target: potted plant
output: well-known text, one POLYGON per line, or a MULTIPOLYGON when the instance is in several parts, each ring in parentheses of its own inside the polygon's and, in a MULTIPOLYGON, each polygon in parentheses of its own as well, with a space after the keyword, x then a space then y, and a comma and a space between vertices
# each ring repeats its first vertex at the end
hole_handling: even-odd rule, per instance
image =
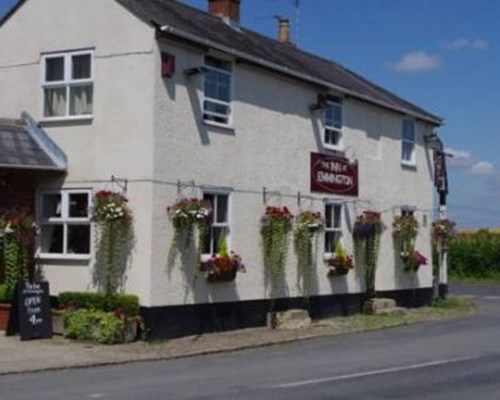
POLYGON ((200 267, 200 271, 205 272, 206 276, 208 282, 226 282, 235 280, 237 272, 246 272, 246 270, 240 255, 233 251, 229 252, 226 238, 224 238, 219 246, 219 252, 208 259, 201 262, 200 267))
POLYGON ((345 276, 354 266, 353 257, 347 254, 339 240, 336 246, 334 254, 328 259, 328 269, 327 276, 330 277, 345 276))

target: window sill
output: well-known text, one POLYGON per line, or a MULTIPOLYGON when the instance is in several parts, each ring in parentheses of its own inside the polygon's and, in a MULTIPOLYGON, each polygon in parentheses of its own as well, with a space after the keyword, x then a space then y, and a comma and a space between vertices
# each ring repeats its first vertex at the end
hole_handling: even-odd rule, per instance
POLYGON ((87 122, 92 121, 94 117, 93 115, 82 115, 80 116, 75 116, 53 117, 45 117, 39 122, 43 124, 60 123, 66 123, 87 122))
POLYGON ((412 169, 416 169, 417 167, 416 162, 413 162, 401 160, 400 162, 402 167, 412 169))
POLYGON ((212 121, 207 120, 203 120, 203 124, 209 126, 219 128, 230 132, 234 132, 235 130, 234 126, 232 125, 223 124, 212 121))
POLYGON ((59 254, 41 253, 36 256, 36 259, 45 261, 48 260, 53 260, 60 261, 58 260, 77 261, 88 261, 91 259, 91 255, 79 254, 59 254))

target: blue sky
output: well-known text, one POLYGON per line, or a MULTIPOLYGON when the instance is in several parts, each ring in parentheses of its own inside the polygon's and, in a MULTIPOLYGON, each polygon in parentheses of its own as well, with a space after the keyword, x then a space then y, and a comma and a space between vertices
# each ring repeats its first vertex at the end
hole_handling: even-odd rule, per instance
MULTIPOLYGON (((500 0, 300 0, 300 26, 296 26, 295 0, 242 0, 241 25, 270 36, 275 36, 278 30, 273 15, 288 17, 294 23, 293 38, 303 49, 337 61, 401 96, 444 118, 446 123, 438 130, 447 149, 456 156, 449 160, 450 189, 449 214, 461 227, 500 227, 500 163, 497 154, 500 148, 500 102, 496 95, 500 90, 500 59, 498 19, 500 12, 500 0)), ((205 10, 208 0, 180 0, 186 3, 205 10)), ((13 0, 0 0, 0 16, 17 1, 13 0)))

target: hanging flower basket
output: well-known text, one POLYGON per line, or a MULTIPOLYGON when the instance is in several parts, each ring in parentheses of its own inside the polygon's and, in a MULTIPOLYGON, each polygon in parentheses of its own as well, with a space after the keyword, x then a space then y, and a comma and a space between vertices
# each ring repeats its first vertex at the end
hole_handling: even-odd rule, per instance
POLYGON ((455 223, 448 219, 443 219, 441 220, 437 220, 432 223, 432 237, 435 243, 445 246, 448 244, 453 237, 455 233, 454 229, 455 227, 455 223))
POLYGON ((324 220, 319 212, 304 211, 296 216, 296 230, 297 232, 301 231, 305 231, 313 233, 317 232, 323 229, 324 224, 324 220))
POLYGON ((241 258, 236 252, 231 252, 230 254, 220 255, 218 254, 213 256, 209 259, 201 263, 200 267, 200 271, 205 272, 208 282, 226 282, 235 280, 237 272, 246 272, 245 266, 242 262, 241 258))
POLYGON ((402 255, 405 265, 405 271, 410 272, 414 272, 418 271, 421 265, 427 265, 427 258, 423 254, 416 250, 412 251, 405 254, 406 255, 402 255))
POLYGON ((212 213, 211 207, 209 202, 201 199, 193 198, 189 199, 182 199, 178 201, 172 206, 167 208, 167 212, 171 219, 176 230, 191 229, 195 226, 206 225, 208 224, 212 213))
POLYGON ((328 261, 328 268, 327 277, 334 277, 347 275, 350 270, 354 268, 353 257, 347 254, 338 256, 334 255, 328 261))
POLYGON ((379 212, 371 211, 366 211, 357 217, 354 225, 353 232, 354 239, 364 239, 372 236, 376 234, 381 232, 382 228, 381 215, 379 212))

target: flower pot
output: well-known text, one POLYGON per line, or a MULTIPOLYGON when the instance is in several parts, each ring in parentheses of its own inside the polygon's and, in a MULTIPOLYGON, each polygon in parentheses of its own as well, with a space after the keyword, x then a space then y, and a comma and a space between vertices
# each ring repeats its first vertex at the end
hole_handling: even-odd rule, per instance
POLYGON ((232 270, 226 271, 222 271, 218 272, 212 271, 207 275, 207 281, 212 283, 219 282, 227 282, 234 281, 236 277, 237 270, 238 269, 234 268, 232 270))
POLYGON ((126 319, 125 318, 124 325, 122 332, 122 343, 128 343, 136 341, 138 336, 139 326, 139 321, 135 318, 129 318, 131 319, 126 319))
POLYGON ((11 305, 10 303, 0 303, 0 330, 1 330, 5 331, 7 328, 9 320, 10 315, 11 305))
POLYGON ((349 268, 343 267, 337 267, 333 266, 329 268, 328 273, 327 272, 328 277, 335 277, 344 276, 348 274, 349 270, 349 268))
POLYGON ((52 314, 52 320, 53 334, 58 335, 63 335, 64 333, 64 320, 62 312, 58 311, 53 311, 52 314))

